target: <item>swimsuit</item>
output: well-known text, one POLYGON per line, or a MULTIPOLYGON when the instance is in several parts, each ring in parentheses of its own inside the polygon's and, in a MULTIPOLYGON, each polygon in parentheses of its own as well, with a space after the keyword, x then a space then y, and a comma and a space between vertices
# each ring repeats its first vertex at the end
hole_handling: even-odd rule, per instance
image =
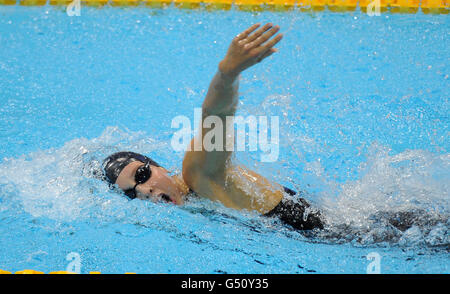
MULTIPOLYGON (((291 226, 296 229, 303 230, 311 230, 316 228, 323 229, 323 221, 321 220, 321 216, 319 212, 307 212, 305 216, 305 211, 311 206, 306 200, 302 198, 298 198, 298 202, 289 199, 283 198, 277 206, 268 213, 264 215, 270 217, 274 216, 278 217, 281 221, 291 226)), ((298 194, 297 192, 286 187, 284 187, 284 191, 289 195, 294 196, 298 194)))

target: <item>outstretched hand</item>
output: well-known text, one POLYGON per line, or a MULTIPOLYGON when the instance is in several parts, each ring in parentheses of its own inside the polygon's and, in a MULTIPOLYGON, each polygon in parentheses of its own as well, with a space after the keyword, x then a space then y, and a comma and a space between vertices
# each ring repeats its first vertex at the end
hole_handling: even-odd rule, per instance
POLYGON ((282 39, 283 35, 279 34, 273 37, 279 30, 279 26, 274 26, 270 23, 268 23, 261 27, 260 24, 255 24, 236 36, 233 40, 224 59, 219 64, 219 70, 225 74, 231 76, 236 76, 241 72, 268 57, 277 51, 277 49, 273 47, 282 39))

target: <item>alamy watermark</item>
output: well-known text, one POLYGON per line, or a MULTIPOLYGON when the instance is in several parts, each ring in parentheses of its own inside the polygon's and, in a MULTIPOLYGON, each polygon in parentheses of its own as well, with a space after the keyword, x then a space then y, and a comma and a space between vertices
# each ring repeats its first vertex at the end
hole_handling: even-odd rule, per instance
POLYGON ((81 0, 74 0, 67 6, 66 10, 66 14, 69 16, 81 16, 81 0))
POLYGON ((368 274, 380 274, 381 272, 381 256, 379 253, 375 252, 371 252, 366 256, 367 260, 372 261, 367 265, 366 272, 368 274))
POLYGON ((80 274, 81 272, 81 259, 80 254, 79 254, 75 252, 71 252, 66 256, 66 260, 71 262, 67 265, 66 270, 68 272, 80 274))
POLYGON ((194 122, 199 122, 192 124, 188 117, 183 115, 177 116, 172 120, 171 127, 180 129, 174 133, 171 142, 172 148, 176 151, 245 151, 261 151, 260 160, 263 162, 274 162, 278 160, 279 152, 279 116, 255 116, 251 115, 246 117, 240 116, 226 116, 225 120, 218 116, 213 115, 202 117, 202 108, 194 108, 194 122), (202 120, 202 126, 195 137, 192 146, 190 143, 193 132, 192 125, 197 126, 202 120), (248 150, 247 145, 246 134, 248 134, 248 150), (209 130, 203 134, 203 129, 209 130))
POLYGON ((370 17, 374 16, 378 16, 382 15, 380 13, 381 4, 380 1, 382 0, 374 0, 368 4, 367 8, 367 12, 366 12, 370 17))

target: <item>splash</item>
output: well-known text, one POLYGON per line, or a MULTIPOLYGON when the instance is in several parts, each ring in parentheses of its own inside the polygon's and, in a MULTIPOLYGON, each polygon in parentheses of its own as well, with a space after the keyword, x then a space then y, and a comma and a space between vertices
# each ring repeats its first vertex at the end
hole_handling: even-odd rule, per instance
POLYGON ((395 155, 390 155, 388 148, 374 144, 370 149, 367 161, 360 168, 361 178, 355 181, 350 181, 341 185, 341 190, 338 197, 323 197, 323 209, 329 226, 326 231, 320 233, 320 237, 338 242, 349 241, 361 244, 385 243, 406 246, 420 246, 443 247, 449 249, 450 241, 448 236, 449 226, 449 212, 450 154, 439 155, 421 150, 407 150, 395 155))
POLYGON ((156 150, 164 155, 164 150, 168 149, 165 143, 149 138, 140 132, 132 132, 121 130, 116 127, 108 127, 100 137, 89 140, 85 138, 75 139, 66 143, 60 149, 55 148, 42 151, 38 151, 22 157, 6 159, 0 164, 0 187, 2 196, 1 209, 8 209, 12 203, 18 203, 22 206, 24 211, 35 217, 47 217, 54 220, 69 221, 92 217, 92 215, 103 217, 114 214, 119 215, 116 209, 111 210, 111 206, 123 204, 124 200, 119 197, 113 197, 117 194, 112 192, 108 186, 101 181, 101 166, 103 159, 111 153, 123 150, 131 150, 145 154, 148 154, 156 150))
MULTIPOLYGON (((273 180, 287 185, 305 193, 306 198, 321 210, 328 226, 323 231, 304 234, 321 242, 342 243, 350 242, 358 246, 365 245, 396 245, 404 247, 417 247, 450 248, 450 241, 448 234, 450 224, 449 213, 450 153, 440 154, 418 149, 404 151, 396 154, 388 147, 376 142, 365 149, 366 143, 355 148, 360 152, 353 157, 349 156, 351 150, 344 146, 335 146, 328 144, 332 138, 316 136, 315 129, 309 127, 308 122, 302 119, 303 114, 292 110, 293 95, 270 95, 265 98, 260 108, 245 107, 248 112, 258 112, 282 116, 283 139, 280 143, 294 160, 280 161, 280 165, 275 168, 248 160, 257 171, 273 180), (353 179, 332 173, 337 169, 343 174, 355 175, 353 179), (332 158, 342 159, 332 161, 332 158)), ((299 101, 300 108, 304 108, 305 101, 299 101)), ((336 137, 337 142, 342 139, 336 137)))
MULTIPOLYGON (((98 138, 90 139, 80 138, 68 142, 60 148, 38 151, 22 157, 6 159, 0 164, 0 211, 11 210, 23 210, 34 217, 44 217, 66 223, 78 220, 115 223, 137 224, 146 228, 181 233, 189 232, 189 221, 179 222, 179 218, 207 220, 209 225, 243 226, 259 232, 280 230, 278 221, 266 219, 253 213, 235 211, 206 200, 194 199, 182 208, 142 201, 129 201, 109 188, 100 178, 102 161, 107 155, 120 150, 130 150, 145 154, 156 153, 166 159, 172 158, 173 162, 168 164, 169 168, 177 169, 175 162, 180 162, 181 158, 175 158, 168 152, 170 142, 151 138, 140 132, 132 132, 109 126, 98 138)), ((320 200, 307 196, 308 200, 313 200, 326 219, 326 229, 311 234, 316 240, 334 243, 352 242, 357 245, 390 244, 401 246, 411 246, 449 248, 449 180, 450 154, 437 155, 423 150, 408 150, 392 156, 388 148, 374 144, 367 155, 368 160, 360 167, 360 179, 339 184, 323 179, 329 189, 320 195, 320 200)), ((318 178, 323 177, 323 170, 320 166, 312 170, 318 178)), ((281 231, 288 232, 283 227, 281 231)))

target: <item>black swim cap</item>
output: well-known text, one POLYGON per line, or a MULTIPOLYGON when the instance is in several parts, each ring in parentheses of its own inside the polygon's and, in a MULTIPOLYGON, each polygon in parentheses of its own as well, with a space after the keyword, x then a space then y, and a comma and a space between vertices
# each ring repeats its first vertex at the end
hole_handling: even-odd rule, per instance
POLYGON ((131 152, 117 152, 107 157, 103 162, 103 167, 107 181, 112 184, 115 184, 116 180, 120 173, 123 169, 125 167, 130 163, 135 161, 139 161, 145 163, 149 162, 152 165, 159 167, 160 165, 148 157, 137 153, 131 152))

